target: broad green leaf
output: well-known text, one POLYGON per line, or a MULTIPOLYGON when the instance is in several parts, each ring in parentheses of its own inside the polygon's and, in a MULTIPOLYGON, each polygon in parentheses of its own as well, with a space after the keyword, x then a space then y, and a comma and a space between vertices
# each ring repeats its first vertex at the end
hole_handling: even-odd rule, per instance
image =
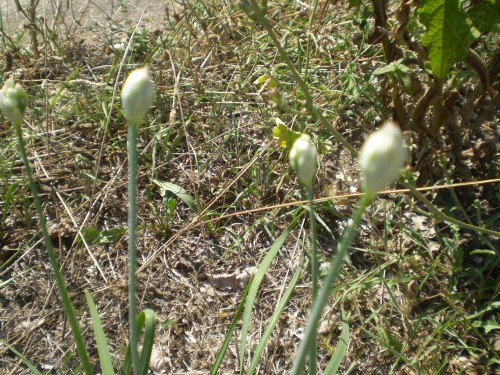
POLYGON ((406 92, 410 95, 412 86, 411 79, 409 74, 411 71, 408 67, 403 64, 403 59, 400 59, 378 68, 373 72, 373 75, 388 75, 392 79, 396 79, 400 81, 401 85, 406 92))
POLYGON ((277 126, 273 128, 273 135, 277 140, 279 147, 284 148, 290 150, 294 143, 296 139, 300 137, 301 133, 296 132, 288 129, 286 125, 277 117, 275 120, 277 126))
POLYGON ((407 73, 411 70, 403 64, 403 59, 399 59, 376 69, 374 70, 373 75, 381 75, 391 73, 397 73, 398 71, 402 71, 407 73))
POLYGON ((99 315, 98 311, 89 290, 84 290, 85 295, 92 321, 98 351, 99 359, 100 364, 103 375, 115 375, 113 368, 112 361, 110 356, 107 342, 106 338, 99 315))
POLYGON ((487 320, 481 321, 477 321, 473 323, 474 326, 479 328, 479 327, 484 329, 485 333, 487 334, 493 330, 499 330, 500 326, 497 322, 495 316, 490 316, 487 320))
POLYGON ((475 5, 467 11, 467 13, 475 27, 482 33, 493 32, 500 32, 500 0, 487 0, 475 5))
POLYGON ((433 73, 439 78, 444 78, 448 73, 454 64, 464 59, 468 52, 469 48, 475 37, 473 33, 466 14, 458 0, 427 0, 424 4, 418 11, 420 15, 420 20, 427 30, 422 39, 422 43, 428 50, 428 55, 431 65, 433 73))
POLYGON ((189 193, 184 189, 180 186, 173 183, 159 180, 155 179, 151 179, 155 184, 161 188, 161 196, 166 197, 167 193, 172 193, 180 199, 190 208, 194 211, 196 211, 196 206, 193 199, 189 193))

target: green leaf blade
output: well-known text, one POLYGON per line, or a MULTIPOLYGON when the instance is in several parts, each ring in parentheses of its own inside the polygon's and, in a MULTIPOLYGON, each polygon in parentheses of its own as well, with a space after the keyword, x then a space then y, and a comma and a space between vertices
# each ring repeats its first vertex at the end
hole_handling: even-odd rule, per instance
POLYGON ((114 372, 106 338, 98 312, 96 306, 90 293, 86 290, 84 290, 85 296, 88 305, 94 331, 98 351, 99 359, 103 375, 114 375, 114 372))
POLYGON ((500 32, 500 0, 487 0, 475 5, 467 11, 467 13, 475 27, 482 33, 495 32, 500 32))
POLYGON ((185 189, 178 185, 170 182, 155 179, 151 179, 155 184, 160 187, 161 195, 165 197, 166 193, 171 193, 180 199, 191 209, 196 212, 197 210, 196 205, 192 197, 185 189))
POLYGON ((245 355, 247 348, 247 336, 250 325, 250 320, 253 307, 260 285, 264 277, 274 258, 283 245, 285 241, 292 229, 297 224, 295 219, 285 230, 272 245, 268 252, 259 265, 256 273, 253 278, 245 305, 242 322, 240 346, 240 373, 244 374, 245 355))
POLYGON ((342 330, 341 335, 339 341, 330 361, 324 371, 322 375, 332 375, 336 374, 341 365, 348 348, 349 342, 350 333, 349 328, 348 318, 345 312, 343 310, 342 315, 342 330))
POLYGON ((304 269, 304 258, 301 258, 300 264, 298 265, 286 290, 282 297, 278 303, 268 325, 265 330, 258 344, 253 356, 249 367, 247 371, 247 375, 253 375, 259 363, 260 358, 279 319, 283 311, 286 306, 289 299, 294 290, 297 283, 304 269))
POLYGON ((467 16, 465 12, 461 7, 458 0, 427 0, 419 10, 420 20, 427 30, 423 37, 421 42, 428 50, 428 55, 433 73, 439 78, 444 78, 448 73, 453 65, 466 57, 470 46, 475 38, 467 16))

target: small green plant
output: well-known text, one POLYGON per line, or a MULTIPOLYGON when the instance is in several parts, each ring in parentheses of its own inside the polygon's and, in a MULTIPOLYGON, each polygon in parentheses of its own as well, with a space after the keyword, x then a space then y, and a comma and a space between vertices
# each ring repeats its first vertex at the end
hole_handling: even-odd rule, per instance
POLYGON ((17 136, 19 153, 23 161, 38 215, 39 223, 43 236, 45 245, 47 249, 51 266, 55 276, 60 295, 62 300, 65 313, 69 321, 82 366, 86 374, 92 374, 93 372, 89 357, 87 353, 74 308, 68 294, 53 247, 52 241, 48 233, 45 216, 34 179, 32 171, 27 156, 23 137, 22 126, 27 104, 27 94, 23 87, 12 80, 8 80, 4 85, 0 92, 0 109, 13 125, 17 136))
MULTIPOLYGON (((128 199, 128 225, 129 231, 128 254, 128 268, 129 308, 130 342, 130 348, 132 361, 133 373, 137 375, 146 373, 149 360, 149 356, 147 359, 146 368, 139 369, 138 338, 136 292, 136 284, 137 254, 136 246, 137 218, 137 134, 138 128, 152 104, 154 96, 154 87, 147 67, 135 70, 128 76, 122 91, 122 103, 125 116, 128 122, 128 166, 129 170, 128 199)), ((150 346, 147 350, 151 351, 153 340, 152 338, 148 338, 150 346)))
MULTIPOLYGON (((137 129, 144 118, 152 103, 154 94, 154 87, 147 68, 142 68, 132 72, 126 80, 122 93, 124 112, 129 124, 128 135, 129 165, 129 276, 128 284, 129 292, 129 313, 130 339, 124 364, 121 371, 123 375, 129 374, 131 370, 136 375, 147 373, 154 340, 155 315, 152 310, 146 309, 137 314, 136 295, 136 243, 137 221, 137 149, 136 145, 137 129), (138 342, 139 334, 145 329, 143 344, 140 354, 138 352, 138 342)), ((27 94, 23 87, 12 80, 8 80, 0 91, 0 109, 14 126, 18 141, 19 153, 23 161, 37 211, 40 227, 48 253, 51 266, 54 273, 66 315, 69 321, 82 368, 87 375, 94 373, 76 316, 75 311, 67 290, 47 227, 45 217, 25 148, 22 130, 22 125, 27 105, 27 94)), ((85 290, 85 295, 89 308, 97 343, 98 353, 101 367, 103 374, 110 375, 114 374, 113 363, 109 353, 107 342, 97 309, 90 293, 85 290)), ((28 368, 35 369, 30 364, 28 368)))
MULTIPOLYGON (((400 128, 394 123, 389 121, 366 140, 360 151, 359 161, 362 179, 362 184, 365 195, 361 199, 358 208, 352 216, 352 221, 346 229, 339 244, 337 252, 330 262, 330 267, 319 292, 315 290, 317 281, 313 280, 313 304, 310 317, 296 355, 291 374, 303 374, 306 357, 309 356, 309 374, 316 374, 317 370, 315 349, 318 325, 333 285, 335 279, 339 276, 344 259, 354 238, 364 212, 373 200, 378 192, 394 181, 400 174, 405 161, 405 147, 400 128)), ((295 142, 290 155, 291 162, 305 185, 311 186, 313 165, 310 158, 312 153, 311 146, 305 147, 302 143, 306 143, 302 137, 295 142), (298 150, 305 150, 302 156, 298 150), (301 161, 300 157, 310 162, 301 161)), ((314 222, 314 210, 311 194, 310 199, 311 235, 312 253, 316 252, 315 248, 317 240, 314 222)), ((313 278, 317 276, 317 264, 312 264, 313 278)), ((316 256, 311 258, 311 262, 317 261, 316 256)))
MULTIPOLYGON (((49 247, 40 245, 42 219, 37 219, 25 167, 21 166, 10 124, 0 123, 0 296, 9 316, 1 328, 0 351, 15 353, 15 360, 0 360, 0 371, 37 373, 55 359, 55 371, 72 374, 95 372, 128 375, 163 369, 167 374, 191 367, 214 375, 233 371, 246 375, 293 373, 428 373, 491 372, 499 362, 494 340, 498 331, 498 283, 494 275, 499 263, 496 228, 499 202, 495 164, 483 165, 495 152, 494 134, 498 85, 498 57, 494 37, 498 29, 490 25, 499 3, 494 0, 381 1, 377 0, 271 2, 258 0, 235 2, 204 0, 166 11, 160 31, 152 31, 148 10, 134 33, 127 32, 131 21, 98 20, 101 33, 81 42, 76 34, 88 24, 83 12, 76 22, 49 26, 38 16, 10 37, 2 30, 6 74, 11 71, 29 91, 28 112, 21 128, 42 205, 55 253, 74 306, 87 352, 80 356, 76 336, 65 334, 64 322, 57 322, 59 294, 33 300, 29 283, 48 285, 57 272, 39 261, 49 247), (489 72, 485 75, 473 52, 455 62, 442 78, 442 94, 434 83, 445 70, 447 54, 457 39, 440 31, 424 42, 426 32, 446 18, 445 29, 456 29, 466 47, 478 54, 489 72), (121 74, 137 64, 151 66, 158 88, 154 111, 143 121, 151 102, 151 80, 146 69, 130 73, 119 101, 121 74), (407 168, 398 182, 400 190, 379 192, 399 176, 405 149, 391 146, 402 143, 402 131, 408 146, 407 168), (65 34, 52 36, 50 28, 66 29, 71 39, 64 54, 53 44, 65 34), (27 325, 17 318, 27 313, 38 318, 26 334, 18 335, 27 325), (39 59, 34 59, 30 43, 31 30, 37 32, 39 59), (467 183, 460 185, 460 161, 471 171, 467 183), (110 46, 110 37, 127 34, 131 42, 110 46), (152 347, 153 339, 170 353, 167 360, 152 347), (360 148, 363 138, 389 118, 388 122, 360 148), (52 339, 38 343, 32 339, 47 332, 52 339), (128 272, 129 299, 122 300, 128 272), (484 90, 482 76, 489 76, 490 90, 484 90), (443 104, 442 124, 433 123, 440 115, 439 102, 443 104), (475 38, 472 44, 463 27, 467 25, 475 38), (165 321, 155 330, 155 313, 165 321), (77 295, 85 284, 85 302, 77 295), (140 311, 135 302, 154 308, 140 311), (129 129, 123 125, 122 102, 129 129), (123 255, 127 236, 129 257, 123 255), (424 173, 432 167, 433 179, 424 173)), ((14 119, 27 110, 22 101, 12 104, 21 87, 8 84, 2 97, 3 110, 14 119)), ((76 8, 75 2, 51 1, 57 12, 76 8)))

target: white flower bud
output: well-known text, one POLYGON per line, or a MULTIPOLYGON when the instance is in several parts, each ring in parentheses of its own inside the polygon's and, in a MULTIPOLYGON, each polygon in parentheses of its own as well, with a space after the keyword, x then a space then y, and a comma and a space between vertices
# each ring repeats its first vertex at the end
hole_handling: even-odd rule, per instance
POLYGON ((306 134, 302 134, 294 143, 291 149, 289 156, 290 165, 295 169, 299 178, 305 186, 312 186, 312 182, 315 172, 317 164, 317 152, 316 148, 312 142, 310 136, 306 134))
POLYGON ((26 92, 23 87, 19 84, 14 82, 14 80, 10 79, 5 82, 3 87, 0 91, 0 109, 9 120, 14 123, 21 123, 23 120, 26 108, 27 102, 27 96, 26 92))
POLYGON ((359 156, 359 163, 361 172, 363 192, 373 196, 376 192, 383 190, 390 184, 399 177, 401 170, 404 165, 406 154, 405 147, 401 131, 398 125, 392 121, 387 121, 381 128, 369 136, 361 148, 359 156))
POLYGON ((152 104, 154 95, 154 85, 151 79, 148 68, 144 67, 135 70, 130 73, 125 82, 122 91, 122 103, 125 116, 128 122, 132 124, 138 125, 141 123, 152 104))

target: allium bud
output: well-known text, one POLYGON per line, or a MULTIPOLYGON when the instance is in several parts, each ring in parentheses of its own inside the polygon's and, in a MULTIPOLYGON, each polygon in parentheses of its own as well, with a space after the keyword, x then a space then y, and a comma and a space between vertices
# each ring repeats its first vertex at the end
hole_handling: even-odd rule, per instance
POLYGON ((359 156, 359 163, 361 172, 363 192, 373 196, 375 193, 384 189, 395 180, 397 179, 404 165, 406 154, 405 147, 401 131, 398 125, 392 121, 387 121, 381 128, 370 135, 361 148, 359 156))
POLYGON ((137 125, 141 123, 152 104, 154 95, 154 85, 152 81, 147 67, 143 67, 132 71, 127 78, 124 84, 122 92, 122 103, 125 116, 128 122, 137 125))
POLYGON ((316 148, 312 142, 310 136, 306 134, 302 134, 294 143, 291 149, 289 156, 290 165, 295 169, 299 178, 305 186, 311 186, 317 164, 317 152, 316 148))
POLYGON ((26 108, 27 100, 27 96, 26 92, 23 87, 19 84, 14 82, 14 80, 10 79, 5 82, 3 87, 0 91, 0 109, 9 120, 14 123, 21 123, 23 120, 26 108))

